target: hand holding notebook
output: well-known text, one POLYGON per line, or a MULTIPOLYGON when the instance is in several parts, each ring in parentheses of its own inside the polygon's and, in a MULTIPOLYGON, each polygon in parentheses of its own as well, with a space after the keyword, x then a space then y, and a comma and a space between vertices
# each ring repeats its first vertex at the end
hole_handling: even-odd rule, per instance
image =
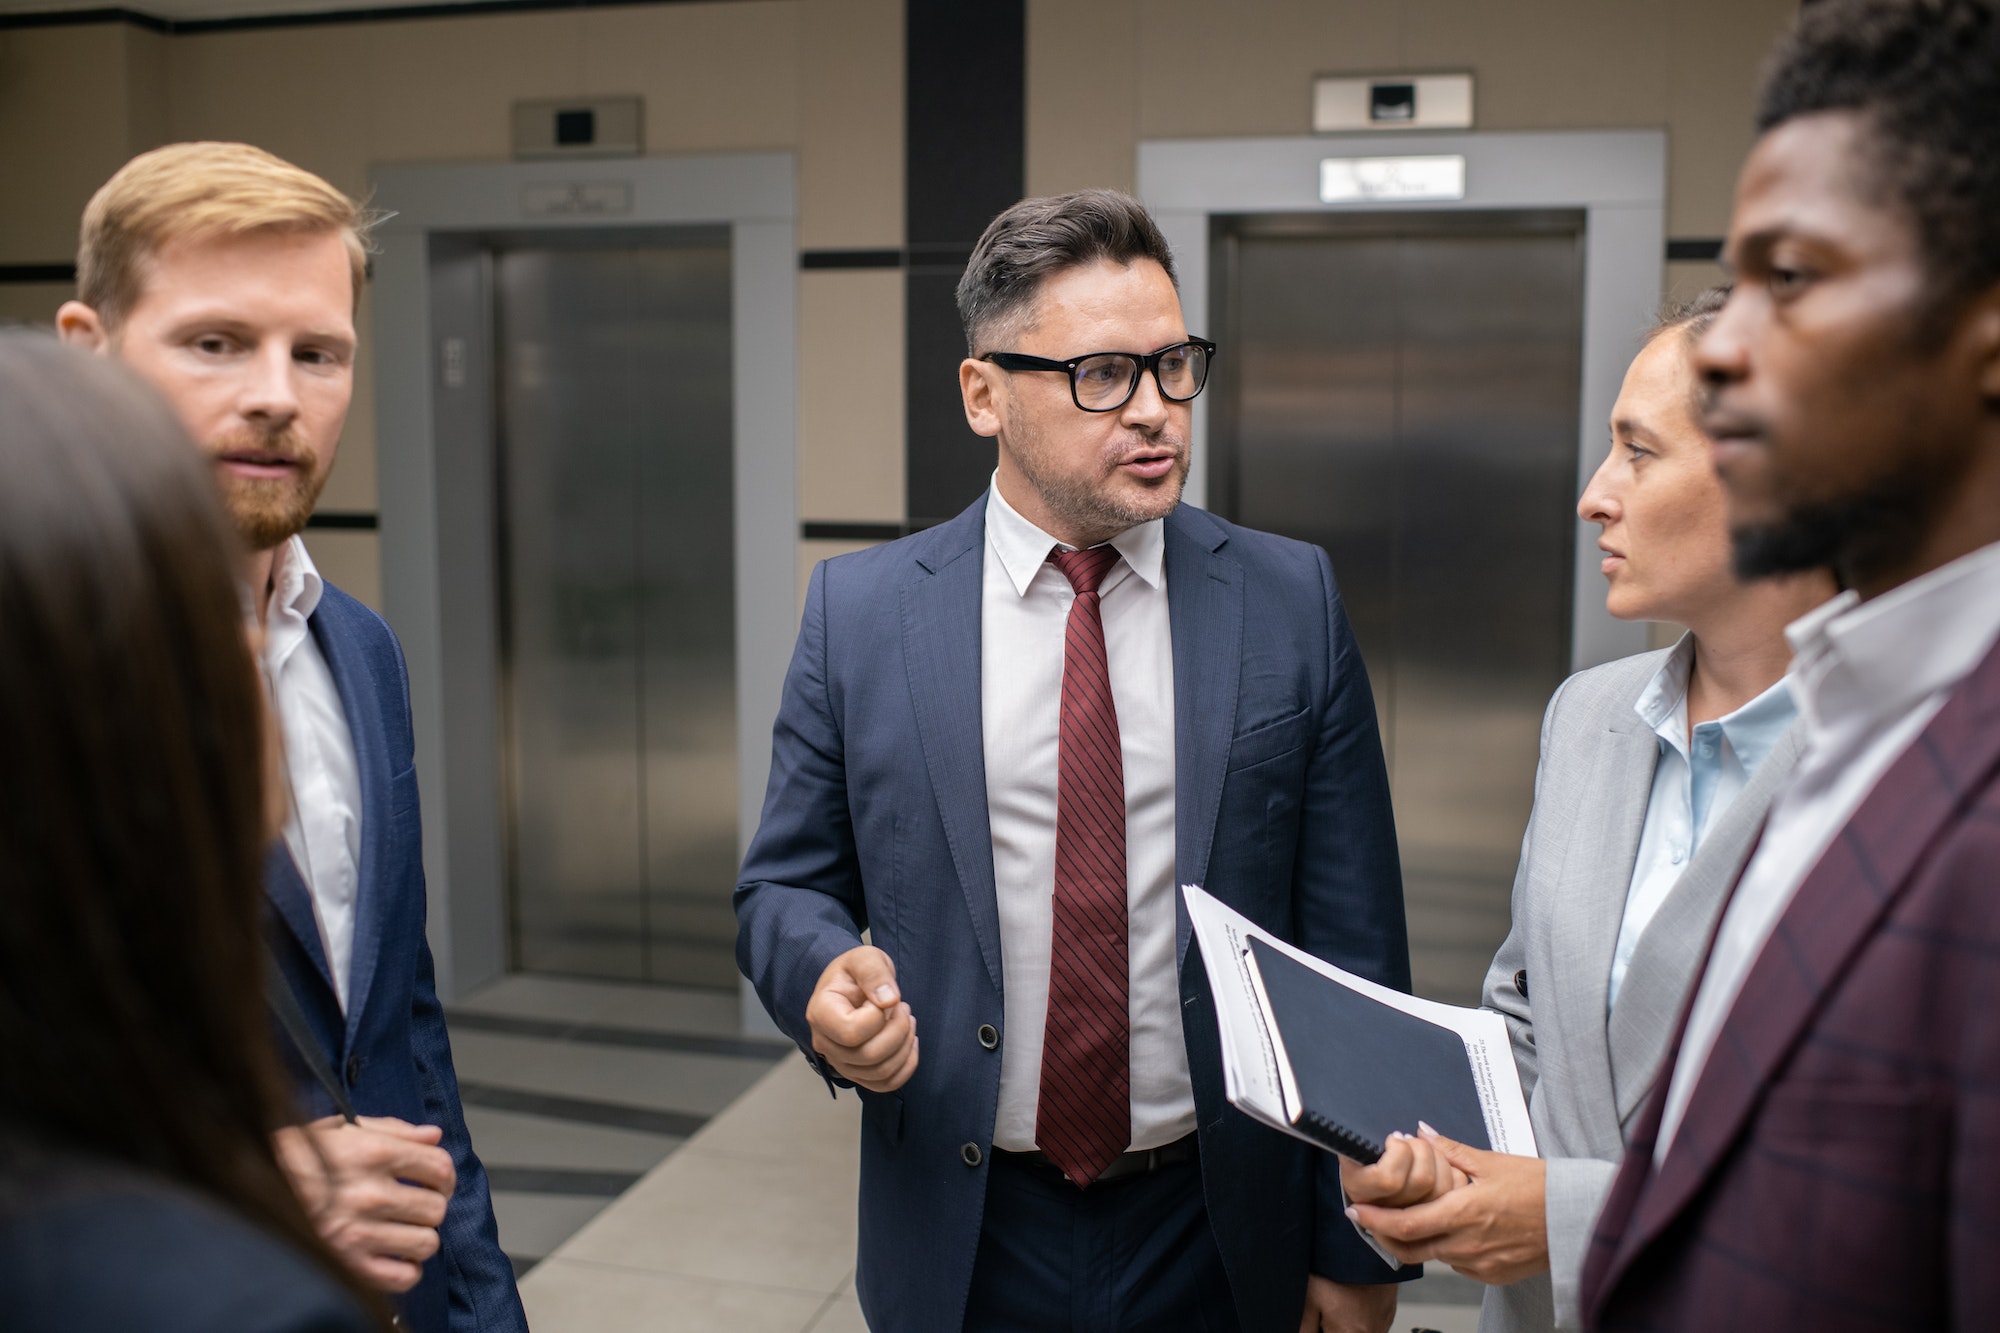
POLYGON ((1500 1152, 1534 1154, 1533 1136, 1504 1022, 1497 1014, 1418 999, 1355 976, 1278 940, 1196 886, 1183 890, 1215 998, 1224 1056, 1226 1093, 1232 1104, 1263 1123, 1365 1164, 1378 1160, 1392 1132, 1417 1133, 1420 1121, 1463 1143, 1500 1152))
MULTIPOLYGON (((1183 892, 1215 1000, 1228 1101, 1258 1121, 1365 1165, 1378 1161, 1393 1134, 1415 1134, 1424 1123, 1461 1142, 1502 1153, 1535 1155, 1533 1133, 1504 1021, 1498 1014, 1410 997, 1333 966, 1277 939, 1196 886, 1184 886, 1183 892)), ((1359 1225, 1363 1237, 1392 1268, 1401 1261, 1359 1225)))

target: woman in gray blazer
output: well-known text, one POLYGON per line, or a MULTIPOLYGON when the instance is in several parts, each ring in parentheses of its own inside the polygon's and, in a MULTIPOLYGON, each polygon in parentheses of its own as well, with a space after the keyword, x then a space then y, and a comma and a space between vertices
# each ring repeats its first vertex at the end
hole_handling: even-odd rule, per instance
POLYGON ((1608 609, 1615 617, 1679 622, 1689 629, 1676 645, 1577 673, 1558 689, 1545 715, 1533 808, 1513 891, 1513 927, 1487 973, 1483 1002, 1507 1019, 1542 1158, 1483 1153, 1430 1135, 1399 1144, 1373 1169, 1344 1164, 1356 1220, 1406 1262, 1439 1259, 1491 1286, 1482 1307, 1481 1333, 1580 1327, 1577 1291, 1586 1244, 1634 1119, 1652 1086, 1717 915, 1798 749, 1783 627, 1834 593, 1826 574, 1744 583, 1732 575, 1724 498, 1694 413, 1698 387, 1690 352, 1727 295, 1719 288, 1664 316, 1631 365, 1612 413, 1612 448, 1579 501, 1579 515, 1600 526, 1608 609))

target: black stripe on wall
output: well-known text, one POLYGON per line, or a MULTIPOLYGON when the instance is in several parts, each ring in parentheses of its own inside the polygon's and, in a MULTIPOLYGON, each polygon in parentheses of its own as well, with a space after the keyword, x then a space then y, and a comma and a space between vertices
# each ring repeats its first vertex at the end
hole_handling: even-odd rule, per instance
POLYGON ((955 287, 972 247, 993 216, 1022 197, 1025 179, 1025 0, 990 0, 976 5, 957 0, 906 0, 906 100, 905 225, 908 265, 906 283, 906 506, 911 528, 928 526, 958 513, 983 490, 994 464, 994 444, 973 434, 965 423, 956 373, 965 346, 955 304, 955 287))
MULTIPOLYGON (((977 238, 970 241, 914 243, 908 247, 908 263, 912 269, 950 273, 955 282, 966 266, 977 238)), ((1016 200, 1011 197, 994 210, 995 214, 1016 200)), ((985 223, 979 227, 983 233, 985 223)))
POLYGON ((900 523, 852 522, 818 522, 808 521, 801 523, 800 537, 805 540, 856 541, 887 541, 899 538, 911 530, 908 525, 900 523))
POLYGON ((424 19, 684 3, 693 3, 697 0, 469 0, 465 3, 434 3, 309 12, 235 16, 214 19, 172 20, 124 8, 110 8, 0 15, 0 30, 120 22, 170 36, 321 25, 339 25, 412 19, 424 19))
POLYGON ((306 526, 310 530, 376 531, 379 526, 378 515, 372 513, 350 512, 316 512, 308 518, 306 526))
POLYGON ((123 23, 160 33, 172 32, 174 26, 171 22, 154 16, 123 8, 96 8, 76 10, 0 14, 0 30, 86 25, 106 23, 123 23))
POLYGON ((862 270, 901 269, 905 262, 905 252, 900 249, 820 249, 800 251, 800 268, 807 270, 862 270))
POLYGON ((76 269, 74 263, 30 264, 0 264, 0 284, 74 283, 76 276, 76 269))
POLYGON ((1716 261, 1721 257, 1724 244, 1721 238, 1674 238, 1666 241, 1666 257, 1669 262, 1692 261, 1716 261))

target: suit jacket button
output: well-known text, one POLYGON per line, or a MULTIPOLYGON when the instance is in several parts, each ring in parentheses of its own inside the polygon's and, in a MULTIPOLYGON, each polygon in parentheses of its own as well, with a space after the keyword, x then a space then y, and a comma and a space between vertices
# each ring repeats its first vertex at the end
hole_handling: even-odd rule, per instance
POLYGON ((346 1063, 345 1070, 346 1081, 350 1086, 358 1082, 363 1063, 361 1058, 357 1055, 351 1055, 346 1063))
POLYGON ((977 1039, 982 1047, 990 1051, 996 1049, 999 1044, 999 1034, 996 1028, 990 1024, 982 1024, 977 1031, 977 1039))
POLYGON ((1513 977, 1513 986, 1524 1000, 1529 997, 1528 975, 1526 969, 1517 970, 1513 977))
POLYGON ((979 1167, 983 1158, 982 1151, 976 1142, 966 1142, 961 1149, 961 1158, 968 1167, 979 1167))

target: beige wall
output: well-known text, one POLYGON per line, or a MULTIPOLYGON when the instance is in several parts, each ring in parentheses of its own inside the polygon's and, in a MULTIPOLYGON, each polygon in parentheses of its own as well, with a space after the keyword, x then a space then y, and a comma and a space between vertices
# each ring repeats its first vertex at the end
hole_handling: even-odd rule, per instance
POLYGON ((159 72, 151 67, 163 39, 121 23, 0 31, 0 163, 6 184, 0 191, 0 264, 61 262, 73 256, 81 207, 93 190, 132 153, 155 141, 148 137, 158 113, 159 72))
MULTIPOLYGON (((380 162, 502 160, 509 156, 509 107, 515 99, 638 93, 644 100, 649 154, 787 149, 799 155, 799 235, 803 247, 895 248, 902 240, 902 6, 899 0, 732 0, 276 29, 164 37, 116 23, 0 32, 0 179, 35 185, 0 191, 0 263, 61 263, 73 258, 78 215, 92 191, 133 153, 175 139, 216 138, 252 140, 360 195, 373 165, 380 162)), ((902 516, 902 323, 899 273, 814 273, 800 275, 801 339, 800 515, 807 520, 892 520, 902 516)), ((371 512, 378 506, 368 302, 363 301, 356 397, 323 509, 371 512)), ((379 604, 379 555, 371 533, 314 533, 313 550, 331 578, 379 604)), ((65 288, 42 284, 0 288, 0 319, 49 320, 65 288)))
POLYGON ((1136 142, 1147 138, 1308 134, 1312 78, 1327 73, 1470 71, 1475 77, 1477 130, 1665 127, 1669 134, 1670 203, 1666 229, 1671 236, 1719 236, 1725 228, 1734 173, 1748 147, 1756 68, 1798 10, 1797 0, 1270 0, 1219 6, 1208 0, 1028 0, 1027 186, 1031 193, 1134 183, 1136 142))
POLYGON ((52 326, 54 314, 59 305, 75 293, 70 283, 36 283, 0 283, 0 324, 19 323, 52 326))
MULTIPOLYGON (((802 248, 888 248, 902 243, 903 69, 901 0, 728 0, 163 37, 120 24, 0 31, 0 264, 61 262, 72 256, 77 215, 91 191, 134 151, 179 138, 248 138, 360 193, 375 162, 505 159, 514 99, 636 93, 645 99, 648 153, 784 149, 797 153, 802 248)), ((1027 188, 1036 193, 1103 184, 1132 187, 1137 143, 1145 138, 1307 133, 1312 76, 1327 72, 1471 70, 1481 130, 1665 126, 1670 142, 1670 236, 1718 236, 1725 230, 1732 177, 1747 146, 1755 67, 1798 7, 1791 0, 1242 0, 1028 0, 1027 188)), ((900 273, 820 270, 799 275, 800 516, 809 521, 894 521, 903 515, 903 317, 900 273)), ((364 354, 341 460, 322 505, 372 512, 377 501, 371 365, 364 354)), ((372 535, 339 533, 314 541, 331 577, 379 597, 379 565, 372 535)), ((0 287, 0 318, 47 318, 64 290, 43 285, 0 287)), ((1716 278, 1713 264, 1672 264, 1667 288, 1684 296, 1716 278)))
POLYGON ((798 483, 801 515, 808 520, 899 522, 904 515, 904 292, 901 272, 823 270, 800 274, 798 315, 800 330, 798 483))
POLYGON ((1720 263, 1679 261, 1668 263, 1665 267, 1664 292, 1667 300, 1682 301, 1690 299, 1704 289, 1722 282, 1726 275, 1720 263))

